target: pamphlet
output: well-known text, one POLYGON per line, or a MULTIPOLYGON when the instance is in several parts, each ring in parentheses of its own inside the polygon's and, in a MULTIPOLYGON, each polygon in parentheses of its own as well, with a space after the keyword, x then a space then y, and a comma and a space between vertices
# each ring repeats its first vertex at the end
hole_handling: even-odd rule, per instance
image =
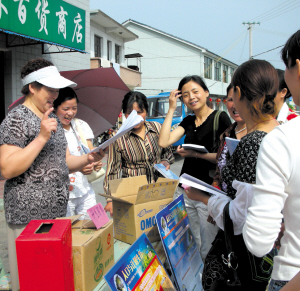
POLYGON ((220 190, 198 179, 189 175, 184 173, 179 178, 179 182, 185 185, 187 185, 196 188, 205 192, 207 192, 208 195, 227 195, 227 193, 220 190))
POLYGON ((240 140, 231 138, 229 137, 225 137, 226 145, 229 151, 230 155, 232 155, 238 144, 240 140))
POLYGON ((204 146, 193 144, 182 144, 182 147, 186 150, 192 150, 197 151, 201 153, 209 153, 209 152, 204 146))
POLYGON ((142 290, 177 291, 170 279, 164 268, 153 247, 145 233, 143 233, 109 271, 105 276, 105 279, 112 291, 138 291, 142 290))
POLYGON ((126 120, 125 120, 120 128, 116 134, 117 135, 115 135, 103 143, 98 146, 98 147, 90 151, 92 152, 96 152, 100 150, 100 149, 104 149, 119 138, 136 126, 140 123, 144 121, 144 119, 139 115, 138 115, 136 110, 133 110, 126 120))
POLYGON ((173 201, 166 207, 158 213, 156 215, 156 221, 161 238, 173 276, 175 279, 175 284, 178 290, 182 291, 191 290, 195 290, 199 291, 202 290, 202 279, 203 263, 193 235, 191 230, 187 212, 185 207, 183 195, 181 195, 173 201))
POLYGON ((109 219, 101 203, 99 203, 95 205, 87 210, 87 212, 89 216, 95 225, 98 230, 100 228, 104 225, 109 222, 109 219))
POLYGON ((166 168, 161 162, 160 164, 156 164, 154 165, 154 169, 155 169, 159 172, 166 178, 178 180, 180 178, 177 175, 170 170, 166 170, 166 168))

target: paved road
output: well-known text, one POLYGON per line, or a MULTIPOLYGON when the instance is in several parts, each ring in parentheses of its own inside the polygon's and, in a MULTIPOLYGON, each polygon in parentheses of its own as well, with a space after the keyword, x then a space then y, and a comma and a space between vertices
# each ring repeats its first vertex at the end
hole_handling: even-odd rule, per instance
MULTIPOLYGON (((9 267, 7 249, 7 243, 6 226, 4 212, 2 206, 0 202, 0 281, 1 279, 1 266, 1 260, 5 273, 9 273, 9 267)), ((105 198, 99 195, 97 195, 99 193, 104 193, 103 188, 103 178, 100 178, 99 180, 92 183, 93 188, 96 194, 96 200, 98 204, 99 203, 101 202, 104 207, 106 204, 105 198)), ((175 155, 175 162, 172 166, 171 164, 171 169, 175 174, 179 175, 181 170, 183 161, 182 157, 176 154, 175 155)), ((0 291, 5 289, 2 289, 0 286, 0 291)))

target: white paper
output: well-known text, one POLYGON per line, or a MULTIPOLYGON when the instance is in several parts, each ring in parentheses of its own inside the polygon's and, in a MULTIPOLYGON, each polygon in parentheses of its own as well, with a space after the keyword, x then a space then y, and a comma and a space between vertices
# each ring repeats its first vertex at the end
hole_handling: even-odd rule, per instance
POLYGON ((204 182, 194 177, 184 173, 179 178, 179 182, 186 185, 196 188, 205 192, 208 192, 209 195, 227 195, 226 193, 204 182))
POLYGON ((96 148, 90 151, 92 152, 96 152, 100 150, 100 149, 104 149, 108 146, 126 133, 139 124, 145 120, 139 115, 138 115, 136 110, 133 110, 126 120, 124 121, 122 125, 118 131, 115 136, 112 137, 100 145, 96 148))
POLYGON ((182 147, 186 150, 192 150, 197 151, 203 153, 209 153, 207 149, 203 146, 198 145, 194 144, 182 144, 182 147))
POLYGON ((230 155, 232 155, 238 144, 240 140, 231 138, 229 137, 225 137, 226 145, 229 151, 230 155))

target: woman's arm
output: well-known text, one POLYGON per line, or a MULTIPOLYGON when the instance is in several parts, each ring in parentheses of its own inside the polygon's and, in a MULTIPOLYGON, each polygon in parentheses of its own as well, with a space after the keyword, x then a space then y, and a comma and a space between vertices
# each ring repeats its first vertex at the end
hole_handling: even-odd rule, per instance
POLYGON ((1 173, 5 179, 9 179, 18 176, 22 174, 30 167, 45 145, 51 136, 52 132, 56 132, 57 128, 57 123, 56 119, 52 118, 48 118, 48 116, 53 110, 53 108, 46 111, 41 121, 40 132, 38 136, 31 142, 27 146, 23 148, 10 144, 4 144, 0 146, 0 163, 1 173))
POLYGON ((203 159, 208 161, 212 163, 216 163, 216 153, 200 153, 196 151, 192 150, 186 150, 183 148, 179 146, 178 145, 177 152, 177 153, 181 155, 181 156, 185 158, 186 157, 190 157, 198 159, 203 159))
MULTIPOLYGON (((280 128, 276 128, 265 137, 261 145, 257 161, 256 182, 254 189, 252 203, 248 210, 248 214, 246 220, 243 230, 243 235, 246 246, 254 255, 261 257, 271 250, 280 231, 282 219, 282 210, 288 196, 284 189, 290 188, 288 185, 293 168, 293 162, 294 160, 292 147, 289 146, 289 141, 285 135, 281 132, 280 128)), ((299 189, 293 189, 296 191, 299 189)))
POLYGON ((292 280, 287 283, 284 287, 279 290, 282 291, 300 291, 300 272, 298 272, 297 275, 294 276, 292 280))
POLYGON ((71 155, 68 148, 67 147, 66 154, 66 162, 68 166, 69 170, 70 173, 74 172, 79 171, 84 167, 94 162, 101 161, 105 154, 103 150, 101 149, 99 152, 95 153, 95 152, 87 154, 80 156, 75 156, 71 155))
POLYGON ((184 130, 181 126, 179 126, 171 132, 171 128, 173 116, 175 110, 177 106, 177 99, 181 96, 180 91, 176 90, 174 90, 170 93, 169 102, 169 109, 162 126, 160 132, 158 144, 163 148, 165 148, 171 145, 177 141, 183 136, 185 131, 184 130))

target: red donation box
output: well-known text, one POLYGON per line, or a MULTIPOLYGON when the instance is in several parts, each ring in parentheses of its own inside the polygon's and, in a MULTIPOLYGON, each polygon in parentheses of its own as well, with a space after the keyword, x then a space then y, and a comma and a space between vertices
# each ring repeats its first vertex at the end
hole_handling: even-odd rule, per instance
POLYGON ((51 291, 74 291, 74 276, 73 271, 72 248, 71 220, 66 219, 60 220, 32 220, 23 231, 16 240, 16 246, 20 286, 20 290, 25 291, 51 291))

